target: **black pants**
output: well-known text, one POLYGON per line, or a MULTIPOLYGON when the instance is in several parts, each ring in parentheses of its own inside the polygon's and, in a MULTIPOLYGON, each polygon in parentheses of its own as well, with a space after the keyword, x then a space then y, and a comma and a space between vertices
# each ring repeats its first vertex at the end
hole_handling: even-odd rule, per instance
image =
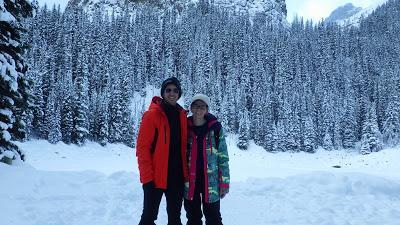
POLYGON ((181 212, 183 197, 183 186, 179 187, 169 188, 166 190, 154 188, 154 186, 150 186, 143 185, 144 195, 143 211, 139 225, 155 225, 155 220, 157 220, 158 212, 161 200, 163 194, 165 194, 167 207, 168 221, 168 225, 182 225, 180 215, 181 217, 181 212))
POLYGON ((201 194, 199 193, 195 193, 193 200, 189 200, 185 199, 184 202, 184 207, 186 211, 186 215, 188 220, 187 225, 202 225, 202 214, 201 205, 203 205, 203 212, 205 217, 206 223, 206 225, 223 225, 220 210, 220 201, 218 201, 214 203, 205 203, 203 198, 203 202, 201 199, 201 194))

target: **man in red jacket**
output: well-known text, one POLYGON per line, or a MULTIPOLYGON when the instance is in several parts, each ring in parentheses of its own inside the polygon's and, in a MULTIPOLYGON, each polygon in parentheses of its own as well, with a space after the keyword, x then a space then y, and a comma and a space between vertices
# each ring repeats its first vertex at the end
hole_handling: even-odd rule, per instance
POLYGON ((157 96, 153 98, 148 110, 144 113, 139 131, 137 143, 136 152, 140 174, 140 180, 143 185, 144 197, 143 211, 139 225, 155 225, 154 221, 157 220, 158 211, 162 195, 165 194, 167 206, 168 221, 168 225, 182 225, 180 217, 183 198, 184 182, 188 178, 186 157, 187 135, 187 112, 177 102, 182 95, 182 91, 179 79, 172 77, 167 79, 162 83, 161 90, 161 98, 157 96))

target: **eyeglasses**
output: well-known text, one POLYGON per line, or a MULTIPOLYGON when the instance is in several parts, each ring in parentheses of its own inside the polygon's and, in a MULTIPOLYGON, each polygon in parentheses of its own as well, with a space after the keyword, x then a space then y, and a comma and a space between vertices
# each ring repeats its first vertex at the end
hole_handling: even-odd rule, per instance
POLYGON ((179 93, 179 89, 175 88, 171 89, 172 88, 166 88, 165 91, 165 93, 170 93, 171 91, 177 94, 179 93))
POLYGON ((193 104, 191 107, 194 109, 198 109, 203 110, 207 109, 208 106, 204 104, 199 105, 201 104, 193 104))

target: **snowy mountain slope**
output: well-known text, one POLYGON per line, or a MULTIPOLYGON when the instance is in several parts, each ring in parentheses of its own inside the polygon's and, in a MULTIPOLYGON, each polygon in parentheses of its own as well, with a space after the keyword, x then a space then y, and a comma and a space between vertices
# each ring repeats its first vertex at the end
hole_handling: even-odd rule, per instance
MULTIPOLYGON (((162 9, 169 8, 176 8, 180 11, 192 4, 196 4, 200 0, 70 0, 67 7, 83 7, 87 12, 92 12, 97 8, 103 8, 104 11, 113 12, 118 14, 124 11, 128 6, 128 11, 132 11, 144 5, 148 5, 162 9)), ((209 2, 221 8, 240 13, 248 13, 251 15, 258 13, 264 13, 272 18, 272 20, 280 23, 285 22, 287 13, 285 0, 212 0, 209 2)))
POLYGON ((274 16, 277 18, 283 17, 285 20, 287 13, 285 0, 214 0, 214 4, 224 8, 239 12, 247 12, 251 14, 254 14, 259 12, 263 12, 274 16))
POLYGON ((133 9, 140 6, 144 5, 148 5, 161 8, 174 7, 182 7, 189 2, 186 0, 178 0, 174 1, 166 0, 69 0, 67 7, 81 7, 90 12, 97 8, 104 7, 108 12, 113 10, 117 13, 123 12, 126 7, 133 9))
POLYGON ((355 7, 352 3, 348 3, 347 5, 341 6, 336 9, 327 17, 325 21, 330 22, 336 22, 347 19, 348 18, 353 16, 363 10, 362 9, 361 7, 355 7))
MULTIPOLYGON (((235 225, 263 224, 280 225, 319 225, 323 224, 336 225, 350 224, 357 225, 397 225, 400 218, 400 166, 397 161, 400 156, 400 149, 388 149, 368 155, 362 155, 355 153, 318 151, 314 154, 298 153, 269 153, 252 143, 247 151, 241 151, 235 145, 237 137, 229 134, 228 139, 232 183, 230 193, 221 201, 221 210, 224 224, 235 225), (339 164, 342 168, 332 168, 339 164)), ((133 225, 138 223, 141 214, 143 193, 138 177, 135 150, 122 145, 111 144, 103 147, 95 143, 87 143, 83 148, 72 145, 60 144, 53 145, 41 139, 17 144, 27 153, 27 163, 17 162, 13 167, 0 163, 0 210, 1 224, 39 225, 133 225)), ((166 224, 165 200, 163 199, 160 208, 157 224, 166 224)), ((182 223, 186 223, 185 212, 182 207, 182 223)))
MULTIPOLYGON (((370 7, 358 10, 360 9, 356 7, 354 9, 350 9, 345 13, 342 11, 341 7, 338 8, 333 11, 330 16, 331 17, 334 12, 338 10, 339 11, 343 12, 343 16, 342 18, 338 18, 332 21, 338 23, 339 25, 346 26, 358 26, 360 25, 360 21, 361 19, 366 17, 372 13, 375 9, 386 2, 388 1, 386 0, 376 0, 370 7), (344 14, 348 15, 346 17, 344 14)), ((327 21, 331 20, 332 18, 330 20, 328 16, 327 21)), ((341 6, 347 8, 346 5, 345 6, 341 6)))

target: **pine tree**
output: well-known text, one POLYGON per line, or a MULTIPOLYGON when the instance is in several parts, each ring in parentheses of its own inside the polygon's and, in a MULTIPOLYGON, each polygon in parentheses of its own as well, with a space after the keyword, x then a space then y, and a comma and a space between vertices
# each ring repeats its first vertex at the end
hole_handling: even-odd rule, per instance
POLYGON ((167 77, 176 76, 176 70, 174 49, 174 39, 176 39, 175 34, 176 36, 176 32, 174 31, 175 25, 174 21, 176 21, 175 14, 176 13, 172 10, 168 10, 165 14, 165 16, 163 26, 164 27, 163 32, 164 36, 162 37, 165 39, 165 43, 164 62, 164 73, 167 77))
POLYGON ((250 128, 249 114, 246 108, 244 112, 243 112, 239 122, 239 136, 237 145, 239 149, 243 150, 247 150, 249 142, 250 128))
POLYGON ((299 108, 298 95, 294 94, 292 99, 291 100, 291 105, 288 116, 286 120, 286 125, 287 129, 286 136, 287 143, 286 149, 294 152, 299 151, 300 151, 301 147, 301 120, 299 116, 298 109, 299 108))
POLYGON ((37 137, 43 137, 42 134, 44 134, 45 127, 44 122, 44 109, 45 105, 43 95, 41 76, 37 76, 38 79, 34 79, 34 83, 33 87, 34 91, 34 95, 35 97, 33 102, 34 106, 33 113, 33 119, 32 124, 33 130, 37 137))
POLYGON ((27 77, 24 79, 18 79, 18 90, 21 94, 21 98, 17 99, 14 106, 12 108, 15 114, 15 121, 11 130, 12 138, 15 140, 24 141, 28 138, 33 118, 33 112, 35 108, 33 101, 35 97, 34 97, 32 88, 33 82, 27 77))
POLYGON ((55 107, 57 100, 56 88, 55 83, 55 76, 53 72, 52 71, 48 77, 48 81, 49 85, 50 86, 46 87, 46 92, 47 90, 48 94, 46 98, 46 102, 44 112, 44 124, 43 135, 47 138, 49 137, 49 133, 53 123, 52 118, 53 120, 52 115, 53 115, 55 111, 55 107))
POLYGON ((326 150, 330 151, 333 150, 334 146, 333 145, 332 136, 331 136, 329 131, 327 130, 329 129, 327 129, 324 135, 323 139, 323 143, 322 147, 326 150))
POLYGON ((389 103, 388 107, 386 111, 386 119, 384 122, 382 134, 384 143, 391 147, 398 145, 400 142, 400 98, 397 96, 393 96, 392 100, 389 103))
MULTIPOLYGON (((324 148, 327 150, 332 150, 333 145, 332 142, 334 118, 333 114, 334 110, 333 103, 333 93, 328 92, 323 95, 323 98, 321 108, 321 114, 319 118, 320 124, 319 129, 320 127, 320 133, 322 140, 322 145, 329 148, 329 149, 324 148), (330 140, 327 139, 329 136, 330 140), (329 142, 324 142, 327 141, 329 142)), ((325 91, 322 91, 323 94, 325 91)))
POLYGON ((50 143, 54 144, 60 141, 61 141, 62 137, 60 124, 61 120, 60 111, 60 107, 58 103, 56 101, 56 92, 55 88, 53 88, 49 96, 49 101, 47 105, 47 111, 51 112, 52 113, 48 115, 49 124, 47 125, 48 127, 48 134, 47 139, 50 143))
POLYGON ((239 115, 239 130, 238 128, 239 137, 237 145, 240 149, 244 150, 247 149, 249 140, 250 140, 250 124, 249 109, 248 98, 247 98, 249 90, 249 74, 247 73, 242 78, 241 82, 239 86, 240 90, 236 92, 238 101, 237 104, 236 109, 239 115))
POLYGON ((360 149, 361 154, 368 154, 372 152, 376 152, 381 150, 382 148, 382 136, 379 130, 378 126, 376 113, 375 104, 371 103, 370 102, 368 109, 367 116, 366 114, 366 119, 363 125, 361 144, 361 151, 360 149))
POLYGON ((88 89, 87 70, 87 66, 84 55, 80 60, 81 63, 80 68, 76 76, 77 76, 74 83, 75 88, 74 109, 74 127, 72 135, 72 142, 78 145, 78 146, 82 146, 86 141, 89 133, 88 128, 88 120, 87 116, 88 106, 88 89))
POLYGON ((221 114, 220 114, 222 122, 221 120, 221 122, 224 127, 227 133, 232 131, 231 125, 230 127, 230 122, 229 117, 230 119, 229 109, 230 105, 228 95, 226 94, 223 98, 221 105, 221 114))
POLYGON ((67 144, 73 143, 72 137, 74 129, 74 116, 75 90, 73 82, 73 70, 72 65, 73 61, 72 56, 72 32, 69 31, 70 27, 67 23, 69 17, 70 16, 66 15, 64 21, 64 27, 62 32, 65 32, 64 39, 63 53, 64 53, 63 61, 64 66, 63 71, 63 75, 61 79, 62 86, 60 89, 61 92, 62 90, 60 111, 61 121, 61 125, 62 141, 67 144))
POLYGON ((114 84, 112 84, 112 92, 111 101, 109 105, 110 116, 109 133, 109 138, 108 138, 112 143, 116 142, 120 142, 123 140, 123 136, 124 134, 122 130, 124 118, 123 107, 123 102, 121 101, 122 97, 122 93, 120 77, 117 76, 114 84))
POLYGON ((129 83, 129 77, 125 76, 123 76, 121 84, 122 86, 120 87, 122 91, 120 100, 122 109, 122 122, 120 130, 121 130, 122 134, 122 136, 121 141, 127 145, 130 145, 132 140, 132 133, 129 132, 132 130, 131 107, 131 99, 129 83))
POLYGON ((137 141, 137 137, 139 130, 144 111, 146 110, 145 106, 144 99, 139 99, 135 98, 136 100, 137 101, 133 102, 133 112, 132 119, 133 125, 131 128, 133 133, 132 140, 133 144, 131 145, 135 145, 136 141, 137 141))
POLYGON ((273 130, 274 130, 274 135, 273 133, 274 139, 274 145, 273 150, 274 152, 279 151, 283 152, 287 151, 286 146, 287 140, 286 142, 286 137, 284 123, 283 121, 278 121, 277 125, 276 126, 273 130))
POLYGON ((75 93, 73 88, 72 85, 68 85, 66 89, 64 90, 67 90, 65 95, 63 98, 62 106, 60 114, 61 114, 61 125, 62 141, 67 144, 73 143, 72 142, 72 136, 74 128, 74 117, 73 119, 74 111, 74 105, 73 107, 74 99, 74 93, 75 93))
POLYGON ((35 8, 36 15, 29 20, 29 36, 27 37, 27 41, 30 46, 29 50, 26 55, 27 56, 30 67, 26 75, 31 79, 33 83, 32 87, 33 95, 33 116, 31 124, 31 129, 29 132, 35 137, 41 138, 45 138, 44 133, 45 129, 44 120, 44 113, 45 105, 43 89, 42 90, 43 83, 43 79, 44 69, 46 65, 45 53, 47 49, 47 41, 43 37, 45 36, 43 35, 45 28, 46 24, 44 20, 45 11, 37 9, 37 1, 35 8))
POLYGON ((224 97, 222 105, 222 109, 223 115, 222 114, 223 122, 224 126, 226 127, 225 129, 230 132, 237 132, 238 128, 237 113, 238 112, 236 108, 236 93, 237 83, 235 73, 233 70, 231 63, 229 63, 228 70, 228 76, 226 81, 227 83, 226 89, 226 93, 224 97))
POLYGON ((19 127, 18 132, 24 132, 24 122, 19 119, 23 118, 15 118, 17 110, 21 111, 17 114, 21 115, 26 109, 26 99, 24 99, 27 89, 20 85, 25 83, 25 73, 27 69, 22 55, 24 47, 21 42, 21 33, 24 32, 21 22, 25 18, 31 16, 32 8, 29 2, 25 0, 4 0, 0 2, 1 21, 0 22, 0 64, 1 68, 0 75, 0 133, 0 161, 5 161, 11 163, 9 160, 18 158, 24 160, 24 154, 16 145, 11 142, 11 138, 14 134, 11 129, 15 126, 19 127))
POLYGON ((127 137, 125 144, 130 147, 133 148, 134 148, 136 144, 136 140, 135 137, 137 134, 137 132, 135 128, 134 130, 135 124, 135 119, 130 116, 127 118, 129 119, 128 122, 129 130, 127 132, 126 139, 127 137))
POLYGON ((306 152, 310 153, 314 153, 317 145, 316 140, 317 139, 315 129, 314 124, 311 117, 309 116, 307 116, 304 123, 303 142, 303 150, 306 152))
POLYGON ((97 109, 98 109, 96 120, 97 125, 99 130, 97 131, 98 135, 97 137, 97 141, 99 141, 102 146, 105 146, 109 140, 108 138, 109 136, 109 123, 108 102, 108 98, 106 93, 104 93, 98 96, 98 105, 97 109))
POLYGON ((334 149, 338 150, 342 148, 342 139, 340 123, 340 119, 336 118, 335 121, 333 131, 333 135, 332 142, 334 149))
POLYGON ((275 136, 274 138, 275 130, 275 126, 272 121, 267 121, 265 125, 266 128, 265 133, 265 139, 263 143, 264 149, 267 151, 272 152, 276 151, 275 146, 275 136))
POLYGON ((342 128, 342 145, 344 149, 354 148, 356 140, 356 134, 357 130, 355 104, 355 98, 353 89, 351 87, 347 86, 346 90, 345 88, 347 94, 346 97, 344 108, 344 113, 341 126, 342 128))
MULTIPOLYGON (((257 50, 257 58, 254 72, 255 74, 254 81, 254 85, 252 105, 252 111, 251 109, 252 118, 251 122, 254 132, 253 136, 255 143, 259 145, 263 145, 265 140, 265 134, 264 130, 268 129, 269 125, 270 124, 266 124, 266 121, 270 122, 272 120, 271 117, 272 111, 270 106, 271 102, 272 85, 270 81, 271 75, 266 73, 264 69, 262 64, 262 60, 260 50, 257 50)), ((256 46, 257 49, 260 46, 256 46)))

